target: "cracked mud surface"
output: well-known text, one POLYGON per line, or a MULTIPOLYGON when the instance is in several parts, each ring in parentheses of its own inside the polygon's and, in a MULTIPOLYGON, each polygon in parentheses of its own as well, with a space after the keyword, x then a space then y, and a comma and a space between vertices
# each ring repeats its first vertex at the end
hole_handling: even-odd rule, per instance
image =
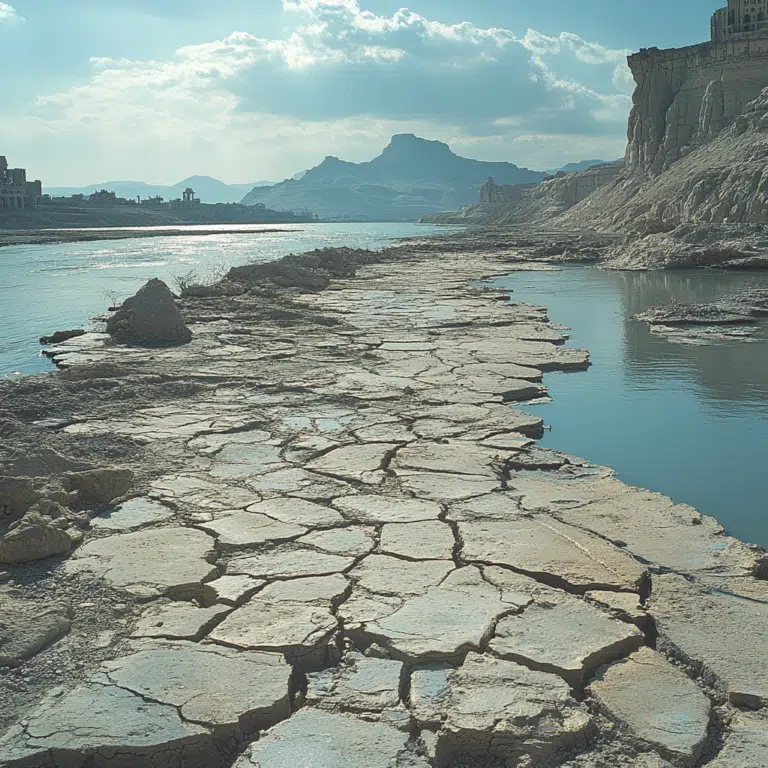
POLYGON ((472 280, 509 269, 492 254, 404 247, 313 294, 271 289, 181 303, 194 340, 186 346, 152 350, 112 346, 98 333, 70 340, 57 349, 60 371, 0 388, 0 475, 23 480, 0 481, 0 523, 55 498, 56 524, 65 546, 49 559, 4 566, 0 591, 1 768, 549 768, 755 768, 768 764, 768 589, 764 553, 727 536, 715 521, 657 494, 624 485, 607 469, 536 446, 542 423, 513 404, 545 396, 543 371, 585 369, 589 353, 569 348, 542 308, 507 303, 503 292, 472 286, 472 280), (82 474, 109 467, 129 468, 130 474, 82 474))

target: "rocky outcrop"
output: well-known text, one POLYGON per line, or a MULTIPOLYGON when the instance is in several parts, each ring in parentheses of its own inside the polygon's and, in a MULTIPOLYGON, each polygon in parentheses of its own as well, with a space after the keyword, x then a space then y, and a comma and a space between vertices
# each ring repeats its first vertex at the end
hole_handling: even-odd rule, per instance
POLYGON ((629 65, 636 83, 628 132, 629 142, 626 155, 626 171, 658 176, 695 148, 710 140, 739 117, 749 102, 758 97, 765 86, 768 75, 768 39, 751 39, 737 43, 725 42, 706 43, 679 49, 660 50, 656 48, 645 49, 629 58, 629 65))
POLYGON ((186 326, 169 287, 162 281, 154 277, 132 297, 126 300, 107 321, 107 332, 118 342, 141 346, 162 346, 188 343, 192 337, 191 331, 186 326))

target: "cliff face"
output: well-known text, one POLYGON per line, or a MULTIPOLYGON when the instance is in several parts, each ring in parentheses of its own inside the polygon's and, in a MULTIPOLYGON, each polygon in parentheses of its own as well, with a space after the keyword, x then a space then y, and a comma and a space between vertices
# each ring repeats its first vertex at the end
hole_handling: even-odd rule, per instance
POLYGON ((714 136, 741 115, 747 103, 756 98, 768 81, 768 39, 752 39, 732 42, 710 43, 670 50, 648 49, 629 57, 629 64, 637 85, 633 98, 633 107, 629 121, 626 167, 628 171, 657 176, 669 168, 682 157, 714 136))

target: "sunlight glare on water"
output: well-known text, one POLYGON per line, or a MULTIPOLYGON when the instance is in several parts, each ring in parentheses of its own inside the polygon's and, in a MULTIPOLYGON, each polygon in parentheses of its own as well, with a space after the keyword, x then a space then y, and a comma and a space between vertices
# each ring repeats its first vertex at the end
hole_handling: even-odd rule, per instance
POLYGON ((149 279, 159 276, 175 291, 177 278, 193 272, 200 281, 211 281, 224 275, 232 266, 276 260, 290 253, 297 253, 324 247, 347 247, 377 249, 389 245, 395 238, 455 231, 457 229, 407 223, 370 224, 292 224, 207 227, 202 229, 238 229, 238 234, 174 236, 50 245, 0 247, 0 377, 50 370, 52 365, 40 354, 39 337, 63 329, 87 327, 91 317, 104 313, 109 305, 123 300, 134 293, 149 279))

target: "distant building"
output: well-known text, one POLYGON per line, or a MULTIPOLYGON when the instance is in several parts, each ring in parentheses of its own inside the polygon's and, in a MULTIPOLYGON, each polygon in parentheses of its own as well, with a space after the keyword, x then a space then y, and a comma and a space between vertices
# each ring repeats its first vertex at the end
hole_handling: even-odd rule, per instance
POLYGON ((727 7, 717 10, 713 16, 711 24, 712 41, 721 42, 768 36, 768 0, 728 0, 727 7))
POLYGON ((118 199, 115 192, 102 189, 88 196, 89 203, 97 205, 112 207, 117 205, 118 199))
POLYGON ((194 190, 189 187, 183 192, 183 198, 170 201, 171 210, 180 211, 188 211, 200 209, 201 201, 196 198, 194 190))
POLYGON ((25 169, 10 169, 5 156, 0 156, 0 209, 23 209, 29 206, 36 207, 40 202, 42 195, 42 181, 27 181, 25 169))

